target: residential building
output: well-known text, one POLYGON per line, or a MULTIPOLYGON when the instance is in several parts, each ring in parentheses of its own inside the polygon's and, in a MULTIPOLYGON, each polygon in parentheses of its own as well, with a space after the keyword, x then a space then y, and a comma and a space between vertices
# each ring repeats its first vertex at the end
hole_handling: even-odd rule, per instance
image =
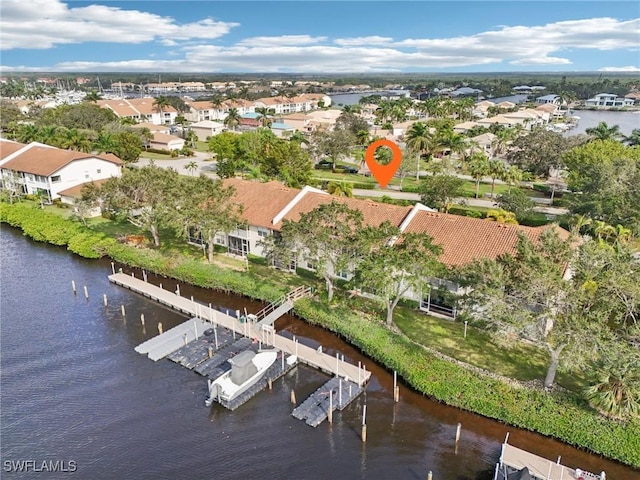
MULTIPOLYGON (((73 210, 76 211, 75 202, 81 198, 84 187, 92 184, 99 188, 109 179, 102 179, 93 181, 82 183, 58 192, 59 197, 63 204, 71 205, 73 210)), ((85 217, 89 218, 98 217, 101 215, 101 203, 98 203, 96 206, 85 213, 85 217)))
POLYGON ((113 154, 104 154, 98 155, 60 149, 35 142, 26 145, 18 144, 4 140, 0 140, 0 177, 3 189, 16 189, 22 193, 35 195, 42 194, 48 203, 60 197, 60 192, 88 181, 105 179, 121 175, 122 161, 113 154))
POLYGON ((634 103, 634 105, 636 105, 640 104, 640 92, 631 92, 625 95, 625 99, 629 99, 633 101, 634 103))
POLYGON ((539 97, 536 98, 536 104, 553 104, 560 105, 561 103, 561 97, 558 95, 552 94, 548 94, 550 95, 546 95, 539 97))
MULTIPOLYGON (((365 225, 378 226, 387 221, 399 228, 401 232, 417 232, 429 234, 435 243, 443 248, 440 260, 448 267, 462 266, 478 259, 489 258, 493 259, 505 253, 514 253, 519 233, 535 242, 546 229, 556 228, 563 239, 568 238, 569 233, 555 226, 533 227, 503 224, 475 218, 439 213, 421 204, 404 207, 364 200, 331 196, 325 192, 308 186, 300 190, 286 187, 277 182, 259 183, 234 178, 225 180, 225 185, 235 187, 234 201, 243 206, 241 217, 244 223, 231 232, 217 236, 215 241, 228 249, 229 253, 243 257, 249 254, 266 256, 260 241, 271 235, 279 235, 284 220, 298 221, 303 214, 332 201, 345 203, 351 208, 361 210, 365 225)), ((449 316, 456 316, 455 306, 449 293, 460 293, 459 287, 453 283, 435 278, 429 280, 430 288, 415 292, 409 292, 407 297, 419 302, 421 309, 449 316)), ((285 268, 290 269, 301 268, 314 271, 313 259, 302 256, 285 268)), ((351 279, 352 272, 333 272, 338 278, 351 279)))
POLYGON ((295 133, 296 129, 291 126, 281 122, 273 122, 270 126, 271 131, 275 134, 276 137, 281 138, 288 138, 295 133))
POLYGON ((185 140, 182 138, 167 134, 163 133, 154 133, 152 138, 149 142, 149 147, 151 148, 163 150, 180 150, 184 148, 185 144, 185 140))
POLYGON ((204 120, 190 125, 189 128, 195 132, 197 136, 199 141, 206 141, 209 137, 217 135, 226 129, 225 125, 221 123, 209 120, 204 120))
POLYGON ((619 108, 633 106, 634 104, 634 99, 632 98, 619 97, 614 94, 602 93, 596 95, 592 98, 585 101, 585 105, 587 106, 603 108, 619 108))
POLYGON ((236 99, 232 100, 226 100, 215 106, 211 101, 186 101, 191 111, 185 114, 185 118, 190 121, 197 122, 208 120, 221 121, 226 118, 230 109, 235 108, 241 116, 243 115, 255 112, 255 103, 242 99, 236 99))
POLYGON ((175 123, 175 119, 178 114, 176 109, 171 106, 160 107, 154 106, 156 99, 152 97, 146 97, 142 98, 120 99, 98 100, 97 104, 104 108, 110 109, 120 118, 131 118, 138 122, 143 122, 147 121, 155 125, 170 125, 175 123))
POLYGON ((472 145, 469 149, 469 153, 474 153, 478 151, 485 154, 490 158, 494 158, 494 149, 493 147, 497 138, 495 134, 487 132, 471 138, 470 140, 472 145))
POLYGON ((478 124, 478 123, 474 121, 467 121, 454 125, 453 130, 456 133, 464 134, 473 128, 479 125, 478 124))

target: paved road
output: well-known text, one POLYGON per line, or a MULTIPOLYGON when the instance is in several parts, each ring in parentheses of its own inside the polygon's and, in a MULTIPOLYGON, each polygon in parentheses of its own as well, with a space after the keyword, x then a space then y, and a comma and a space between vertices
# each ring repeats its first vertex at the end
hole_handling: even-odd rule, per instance
MULTIPOLYGON (((402 192, 394 190, 377 190, 355 189, 353 191, 354 196, 379 197, 385 196, 385 195, 395 199, 399 199, 415 201, 419 201, 420 197, 417 193, 402 192)), ((491 199, 457 198, 455 203, 464 204, 471 206, 488 207, 494 207, 495 203, 491 199)), ((539 206, 534 208, 535 211, 551 215, 562 215, 568 213, 567 209, 548 206, 539 206)), ((532 200, 546 200, 548 204, 549 199, 532 198, 532 200)))
POLYGON ((191 175, 191 172, 186 169, 186 165, 195 162, 197 166, 197 169, 193 171, 193 175, 196 176, 202 173, 215 177, 215 162, 208 160, 212 157, 209 153, 199 152, 193 152, 196 154, 192 157, 182 157, 170 159, 161 159, 163 160, 144 158, 144 151, 136 164, 136 165, 140 167, 148 165, 152 162, 157 166, 164 168, 172 168, 178 171, 178 173, 185 175, 191 175))

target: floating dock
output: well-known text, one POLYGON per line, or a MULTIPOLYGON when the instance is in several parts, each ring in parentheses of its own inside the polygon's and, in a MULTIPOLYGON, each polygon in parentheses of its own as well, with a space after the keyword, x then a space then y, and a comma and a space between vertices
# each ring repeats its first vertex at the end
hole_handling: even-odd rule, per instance
POLYGON ((308 294, 309 289, 301 288, 294 290, 277 302, 268 306, 256 315, 248 316, 255 321, 245 321, 238 310, 235 317, 202 304, 192 299, 185 298, 175 293, 123 273, 115 273, 108 277, 111 282, 193 317, 185 322, 137 346, 134 350, 156 361, 165 357, 212 380, 229 370, 228 360, 242 351, 249 349, 273 348, 280 352, 279 358, 259 381, 239 397, 228 404, 222 403, 226 408, 233 410, 247 401, 272 382, 284 375, 296 365, 286 362, 284 357, 295 356, 296 360, 335 376, 294 410, 294 416, 315 427, 327 417, 331 403, 331 410, 341 410, 362 392, 371 375, 363 366, 349 364, 338 354, 334 357, 322 352, 322 348, 315 349, 276 333, 273 324, 275 320, 292 309, 294 300, 308 294), (330 402, 328 392, 336 390, 330 402))
POLYGON ((296 418, 303 421, 314 428, 321 424, 329 416, 329 411, 342 410, 352 402, 364 389, 353 382, 344 380, 338 377, 334 377, 327 382, 318 389, 300 405, 293 410, 292 415, 296 418))

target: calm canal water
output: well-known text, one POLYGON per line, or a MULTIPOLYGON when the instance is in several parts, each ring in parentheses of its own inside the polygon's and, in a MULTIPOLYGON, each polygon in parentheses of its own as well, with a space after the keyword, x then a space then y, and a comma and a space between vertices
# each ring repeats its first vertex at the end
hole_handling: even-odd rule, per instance
MULTIPOLYGON (((226 479, 262 478, 267 479, 424 479, 431 469, 435 480, 489 479, 506 432, 511 431, 509 442, 553 459, 561 455, 565 464, 597 472, 605 470, 610 480, 638 478, 638 472, 531 433, 522 431, 430 401, 402 387, 400 403, 392 403, 392 376, 331 334, 288 316, 276 323, 310 345, 322 344, 329 353, 341 352, 353 362, 363 361, 374 374, 365 394, 334 418, 334 423, 314 429, 291 417, 290 391, 294 388, 299 402, 326 381, 327 376, 302 365, 233 413, 217 405, 205 408, 206 380, 166 359, 156 363, 134 352, 134 346, 155 335, 160 321, 166 330, 185 320, 180 315, 108 282, 109 262, 82 260, 60 248, 31 242, 14 229, 3 225, 0 231, 1 271, 1 460, 74 461, 78 469, 73 473, 18 473, 2 471, 2 478, 155 479, 201 478, 226 479), (368 441, 364 445, 359 439, 362 405, 367 404, 368 441), (464 425, 458 451, 453 450, 457 422, 464 425), (77 283, 80 295, 71 294, 71 279, 77 283), (109 307, 102 305, 102 293, 108 294, 109 307), (88 286, 89 300, 82 295, 82 286, 88 286), (142 312, 146 318, 146 329, 138 320, 142 312), (119 305, 125 305, 127 318, 122 318, 119 305)), ((182 294, 214 305, 258 311, 262 305, 245 299, 181 285, 182 294)), ((148 280, 175 289, 175 281, 152 276, 148 280)))

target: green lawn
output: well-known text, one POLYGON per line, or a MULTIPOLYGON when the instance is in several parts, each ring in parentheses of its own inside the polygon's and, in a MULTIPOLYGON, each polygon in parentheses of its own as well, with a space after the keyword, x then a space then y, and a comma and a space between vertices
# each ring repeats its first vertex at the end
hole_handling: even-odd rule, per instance
POLYGON ((208 153, 209 151, 209 147, 208 142, 197 140, 199 141, 196 141, 195 149, 194 150, 196 151, 208 153))
POLYGON ((167 154, 161 154, 153 152, 149 152, 145 151, 141 153, 140 157, 143 158, 149 158, 155 160, 173 160, 176 159, 167 154))
MULTIPOLYGON (((547 367, 548 355, 544 350, 522 342, 509 346, 499 345, 488 333, 468 325, 466 340, 464 336, 464 323, 438 318, 401 306, 394 311, 394 321, 403 333, 416 342, 459 360, 504 376, 524 381, 544 379, 547 367)), ((585 380, 575 375, 558 372, 557 383, 571 390, 580 390, 586 386, 585 380)))

